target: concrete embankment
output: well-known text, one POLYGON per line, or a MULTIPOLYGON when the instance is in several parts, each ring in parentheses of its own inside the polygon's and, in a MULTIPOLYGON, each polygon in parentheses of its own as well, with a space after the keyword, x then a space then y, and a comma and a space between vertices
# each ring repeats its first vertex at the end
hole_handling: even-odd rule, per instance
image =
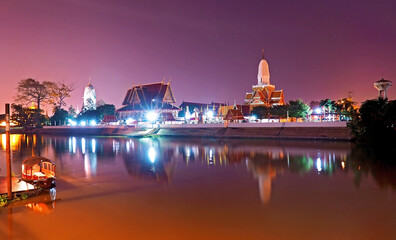
POLYGON ((165 125, 158 130, 157 135, 166 136, 192 136, 217 137, 238 138, 242 138, 246 137, 251 138, 299 139, 310 139, 333 140, 350 140, 351 136, 350 131, 347 127, 345 122, 304 122, 302 123, 296 122, 294 123, 243 123, 229 124, 227 128, 222 124, 217 126, 214 124, 210 127, 206 127, 206 125, 192 125, 188 127, 184 125, 165 125))
POLYGON ((45 127, 34 131, 34 133, 45 134, 68 135, 84 135, 107 136, 133 136, 137 137, 152 136, 167 136, 190 137, 249 138, 263 138, 286 139, 306 139, 329 140, 351 140, 350 130, 346 126, 346 122, 296 122, 294 123, 235 123, 229 124, 227 128, 222 124, 184 124, 162 125, 156 128, 148 127, 112 126, 80 127, 45 127))

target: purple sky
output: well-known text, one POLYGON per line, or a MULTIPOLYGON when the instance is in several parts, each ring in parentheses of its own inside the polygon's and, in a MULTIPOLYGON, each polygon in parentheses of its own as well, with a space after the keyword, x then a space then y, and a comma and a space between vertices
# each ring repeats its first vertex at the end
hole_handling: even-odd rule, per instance
MULTIPOLYGON (((41 81, 64 81, 78 86, 66 103, 81 108, 83 92, 90 76, 99 98, 119 107, 128 87, 133 84, 157 82, 166 77, 166 81, 171 77, 172 88, 178 104, 183 101, 212 102, 243 102, 244 96, 257 81, 257 69, 263 47, 270 68, 271 82, 278 89, 283 89, 287 100, 301 98, 307 102, 327 98, 338 99, 346 96, 350 90, 354 99, 358 102, 378 96, 373 83, 383 77, 396 83, 396 1, 350 1, 346 0, 326 1, 317 0, 309 1, 231 1, 202 0, 198 1, 172 0, 163 1, 95 0, 21 0, 15 1, 1 0, 0 5, 0 81, 2 85, 0 92, 0 104, 13 101, 19 79, 31 77, 41 81)), ((391 99, 396 99, 396 85, 387 92, 391 99)))

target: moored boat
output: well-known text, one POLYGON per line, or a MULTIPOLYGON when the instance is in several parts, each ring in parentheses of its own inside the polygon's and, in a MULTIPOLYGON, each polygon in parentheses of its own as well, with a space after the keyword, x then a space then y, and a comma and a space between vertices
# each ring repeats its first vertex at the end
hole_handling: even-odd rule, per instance
POLYGON ((46 189, 50 189, 56 187, 55 178, 56 180, 55 173, 55 165, 53 162, 46 158, 38 156, 33 156, 24 160, 22 164, 22 180, 29 183, 42 188, 46 189))

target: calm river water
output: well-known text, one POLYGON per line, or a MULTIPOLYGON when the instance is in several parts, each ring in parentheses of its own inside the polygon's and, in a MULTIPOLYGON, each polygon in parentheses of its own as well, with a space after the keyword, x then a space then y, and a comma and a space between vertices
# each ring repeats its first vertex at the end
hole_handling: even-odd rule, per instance
MULTIPOLYGON (((343 142, 273 141, 237 139, 151 138, 131 138, 39 136, 12 135, 12 167, 15 175, 20 177, 22 160, 34 154, 49 158, 55 162, 57 167, 57 186, 55 191, 0 210, 0 239, 135 239, 139 240, 150 239, 327 239, 396 239, 396 164, 380 163, 394 161, 394 155, 384 154, 343 142)), ((0 175, 4 181, 5 171, 5 134, 0 140, 0 175)))

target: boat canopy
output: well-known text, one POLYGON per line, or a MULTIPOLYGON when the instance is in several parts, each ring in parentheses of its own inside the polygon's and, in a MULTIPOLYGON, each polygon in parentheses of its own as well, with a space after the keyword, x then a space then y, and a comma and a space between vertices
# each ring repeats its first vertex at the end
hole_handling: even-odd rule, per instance
POLYGON ((31 157, 30 157, 24 160, 22 164, 26 166, 24 167, 32 167, 34 165, 39 164, 43 162, 48 162, 52 164, 52 165, 56 165, 53 162, 46 158, 38 156, 33 156, 31 157))

